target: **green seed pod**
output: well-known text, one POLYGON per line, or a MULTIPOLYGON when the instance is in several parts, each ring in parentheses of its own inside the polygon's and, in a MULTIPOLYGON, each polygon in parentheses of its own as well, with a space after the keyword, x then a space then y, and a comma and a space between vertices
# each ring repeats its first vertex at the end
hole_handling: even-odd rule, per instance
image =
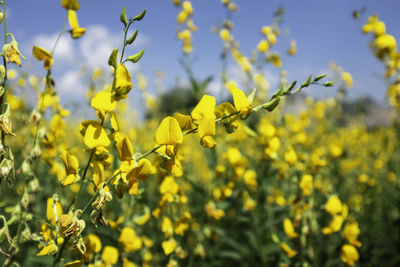
POLYGON ((0 65, 0 81, 2 81, 5 77, 6 73, 6 69, 5 69, 4 65, 0 65))

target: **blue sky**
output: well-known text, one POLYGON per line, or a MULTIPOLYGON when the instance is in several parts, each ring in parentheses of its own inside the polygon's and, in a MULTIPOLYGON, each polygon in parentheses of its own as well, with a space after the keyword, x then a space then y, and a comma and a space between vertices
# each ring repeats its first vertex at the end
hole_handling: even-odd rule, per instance
MULTIPOLYGON (((236 0, 240 10, 234 14, 234 36, 240 43, 240 50, 248 57, 261 38, 260 27, 273 23, 272 13, 282 4, 286 10, 283 28, 289 29, 289 36, 281 35, 275 49, 284 55, 291 39, 297 40, 298 54, 294 57, 283 56, 283 61, 288 73, 288 80, 305 80, 308 74, 319 74, 329 69, 330 62, 335 62, 353 75, 354 87, 350 92, 350 96, 370 95, 382 101, 386 90, 383 80, 376 75, 385 73, 383 67, 374 57, 368 47, 369 36, 363 35, 360 30, 368 15, 376 13, 386 24, 387 32, 398 38, 400 34, 400 20, 397 13, 400 8, 400 1, 344 0, 329 1, 317 0, 292 1, 262 0, 236 0), (364 5, 367 9, 361 21, 354 20, 351 15, 354 9, 360 9, 364 5)), ((66 35, 55 52, 54 76, 60 87, 61 94, 77 97, 84 94, 85 86, 77 76, 77 66, 87 65, 92 68, 98 65, 105 67, 109 53, 116 46, 120 47, 122 40, 122 27, 119 18, 122 7, 126 6, 128 16, 133 16, 147 8, 147 16, 133 27, 140 31, 138 42, 128 53, 138 52, 140 48, 147 48, 139 67, 151 80, 156 70, 163 70, 166 75, 166 87, 171 86, 178 76, 185 81, 186 76, 178 62, 180 55, 180 44, 175 38, 177 8, 175 8, 170 0, 106 0, 86 1, 80 0, 81 8, 78 12, 78 18, 81 26, 87 28, 87 32, 81 39, 73 40, 66 35)), ((66 17, 65 11, 61 6, 59 0, 20 0, 7 2, 8 20, 8 30, 14 33, 27 60, 24 64, 28 70, 39 66, 31 56, 32 44, 39 44, 50 48, 66 17)), ((194 70, 196 77, 201 79, 211 75, 215 75, 215 82, 218 82, 221 65, 219 57, 223 45, 218 36, 211 33, 211 27, 222 21, 225 17, 225 13, 219 0, 191 0, 195 11, 193 18, 198 30, 194 35, 194 70)), ((317 96, 330 95, 331 89, 314 88, 311 93, 317 96)), ((277 80, 272 67, 267 67, 267 75, 273 88, 277 80)), ((234 65, 232 61, 230 67, 234 73, 234 65)))

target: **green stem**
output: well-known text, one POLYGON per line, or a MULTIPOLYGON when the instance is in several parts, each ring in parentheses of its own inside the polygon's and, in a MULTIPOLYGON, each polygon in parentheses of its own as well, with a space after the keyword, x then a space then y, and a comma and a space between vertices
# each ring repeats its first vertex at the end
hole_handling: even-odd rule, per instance
MULTIPOLYGON (((93 158, 94 154, 96 150, 94 147, 91 151, 88 161, 86 165, 83 173, 81 178, 80 187, 78 192, 74 197, 70 204, 68 206, 67 210, 69 211, 74 204, 76 200, 78 195, 79 195, 82 190, 83 186, 83 183, 86 178, 87 173, 91 162, 93 158)), ((104 116, 101 122, 101 127, 103 126, 105 117, 104 119, 104 116)))
POLYGON ((61 37, 65 32, 65 28, 67 21, 67 17, 66 17, 63 23, 62 28, 58 35, 54 44, 51 50, 51 54, 53 55, 55 51, 55 49, 61 37))
POLYGON ((121 53, 120 62, 121 64, 122 62, 126 46, 126 39, 129 28, 131 24, 131 22, 129 22, 127 26, 124 30, 124 35, 123 48, 121 53))
MULTIPOLYGON (((65 238, 63 243, 61 247, 56 254, 52 264, 53 267, 57 265, 57 264, 61 259, 63 252, 66 246, 70 239, 71 239, 72 235, 69 235, 69 236, 65 238)), ((98 196, 100 192, 100 190, 98 190, 92 197, 83 209, 81 214, 79 217, 79 219, 83 219, 82 218, 87 211, 91 205, 96 199, 98 196)), ((115 177, 121 173, 122 172, 118 172, 106 180, 106 181, 103 185, 103 187, 109 184, 115 177)))

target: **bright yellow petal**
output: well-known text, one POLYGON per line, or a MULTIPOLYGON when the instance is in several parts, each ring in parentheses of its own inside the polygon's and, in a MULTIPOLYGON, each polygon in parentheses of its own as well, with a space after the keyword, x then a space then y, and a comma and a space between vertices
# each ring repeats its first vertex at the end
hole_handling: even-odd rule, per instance
POLYGON ((127 95, 133 86, 131 81, 131 77, 126 67, 125 67, 122 63, 117 66, 116 72, 115 83, 115 89, 118 95, 119 95, 125 99, 127 95))
POLYGON ((96 95, 91 101, 91 106, 98 111, 101 111, 110 112, 114 110, 116 106, 116 101, 114 101, 112 96, 111 92, 105 91, 101 91, 96 94, 96 95))
POLYGON ((191 116, 187 115, 184 115, 179 113, 175 113, 174 116, 175 119, 177 120, 182 131, 186 131, 190 130, 194 128, 192 121, 191 116))
POLYGON ((201 138, 205 136, 211 136, 215 135, 215 121, 216 115, 215 117, 214 113, 205 113, 201 120, 198 123, 198 133, 201 138))
POLYGON ((127 180, 136 179, 143 181, 147 180, 147 179, 150 175, 155 173, 155 169, 150 161, 146 159, 141 159, 136 167, 132 169, 128 174, 127 172, 127 180))
POLYGON ((76 174, 79 167, 79 162, 77 158, 73 155, 67 151, 63 151, 65 152, 62 152, 61 157, 62 160, 66 169, 67 174, 76 174))
POLYGON ((75 260, 75 261, 64 264, 64 266, 62 267, 81 267, 83 265, 83 261, 81 260, 75 260))
POLYGON ((70 185, 78 181, 79 181, 79 176, 75 174, 70 174, 62 181, 62 185, 66 186, 69 185, 70 185))
POLYGON ((40 61, 46 59, 51 59, 52 57, 51 53, 47 50, 41 47, 37 46, 33 46, 33 48, 32 53, 35 58, 40 61))
POLYGON ((97 147, 105 147, 109 146, 110 142, 106 132, 102 126, 98 123, 92 123, 87 126, 84 136, 84 143, 91 149, 97 147))
POLYGON ((165 255, 168 255, 175 251, 176 247, 177 247, 177 243, 176 243, 175 239, 171 238, 169 240, 165 241, 162 242, 162 247, 164 251, 165 255))
POLYGON ((250 102, 246 96, 243 91, 237 88, 232 88, 231 91, 233 97, 235 108, 242 114, 247 114, 251 112, 250 102))
POLYGON ((106 265, 114 264, 117 263, 119 255, 119 252, 117 248, 110 246, 105 246, 101 256, 101 258, 106 265))
POLYGON ((128 137, 124 137, 124 138, 117 142, 116 145, 117 150, 119 159, 122 161, 125 161, 132 160, 133 154, 133 147, 128 137))
POLYGON ((80 6, 77 0, 62 0, 61 3, 61 4, 65 9, 70 10, 70 9, 73 10, 79 10, 80 6))
POLYGON ((70 26, 72 29, 79 28, 79 24, 77 18, 76 12, 73 10, 68 10, 68 19, 70 26))
POLYGON ((175 118, 169 116, 165 118, 164 118, 161 123, 156 132, 155 139, 155 140, 157 144, 169 145, 181 144, 183 141, 183 137, 181 129, 178 122, 175 118))
POLYGON ((194 108, 191 114, 191 115, 193 122, 198 123, 199 120, 206 114, 214 114, 215 106, 216 102, 214 97, 208 95, 204 95, 201 99, 197 106, 194 108))
POLYGON ((37 255, 37 256, 41 256, 54 254, 58 251, 58 247, 54 242, 53 240, 52 242, 51 242, 40 250, 40 251, 37 255))
POLYGON ((48 220, 53 225, 55 225, 56 219, 57 217, 57 222, 63 213, 61 205, 59 202, 54 203, 54 202, 53 198, 48 198, 47 202, 46 215, 46 216, 48 220))

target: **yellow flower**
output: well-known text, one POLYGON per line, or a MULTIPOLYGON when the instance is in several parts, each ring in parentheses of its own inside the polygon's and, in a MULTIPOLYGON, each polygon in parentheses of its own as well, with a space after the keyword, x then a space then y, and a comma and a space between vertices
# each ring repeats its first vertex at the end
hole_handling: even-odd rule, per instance
POLYGON ((223 40, 221 41, 227 42, 231 39, 230 34, 230 32, 226 29, 222 29, 223 30, 220 30, 219 34, 221 39, 223 40))
POLYGON ((54 240, 51 240, 48 244, 41 249, 37 255, 37 256, 41 256, 54 254, 58 251, 58 247, 55 243, 54 240))
POLYGON ((186 131, 190 130, 194 128, 194 126, 192 122, 191 116, 188 115, 184 115, 179 113, 175 113, 173 117, 177 120, 180 127, 182 131, 186 131))
POLYGON ((328 200, 325 206, 326 211, 332 215, 332 216, 337 214, 341 212, 342 212, 343 208, 342 202, 340 200, 337 196, 331 196, 328 200))
POLYGON ((176 243, 175 239, 171 238, 169 240, 165 241, 162 242, 162 247, 164 251, 165 255, 168 255, 174 252, 177 246, 177 241, 176 243))
POLYGON ((146 224, 147 222, 150 218, 150 209, 147 207, 145 207, 145 211, 144 214, 140 215, 136 215, 133 220, 136 224, 141 226, 142 225, 146 224))
POLYGON ((243 91, 237 88, 232 88, 231 90, 232 96, 233 94, 234 105, 236 109, 241 113, 239 114, 247 115, 251 113, 252 111, 252 107, 251 109, 250 103, 243 91))
POLYGON ((312 176, 308 174, 304 174, 301 179, 300 183, 300 187, 302 191, 303 195, 307 196, 311 195, 313 188, 313 178, 312 176))
POLYGON ((269 44, 267 40, 261 40, 257 46, 258 51, 261 53, 267 52, 269 49, 269 44))
POLYGON ((261 29, 261 33, 265 35, 267 35, 272 32, 272 28, 269 26, 263 26, 261 29))
POLYGON ((78 181, 80 178, 78 174, 79 163, 77 158, 73 155, 67 151, 65 151, 61 154, 61 158, 64 164, 67 176, 62 182, 63 185, 69 185, 78 181))
POLYGON ((341 249, 341 260, 349 266, 354 266, 355 262, 358 261, 359 257, 359 255, 357 249, 353 246, 349 244, 344 244, 341 249))
POLYGON ((78 22, 77 17, 75 10, 69 9, 68 12, 68 20, 71 28, 71 37, 75 39, 81 37, 85 32, 86 31, 85 28, 80 27, 78 22))
POLYGON ((180 127, 178 121, 173 117, 169 116, 165 118, 164 118, 160 124, 156 132, 155 139, 156 143, 160 145, 174 145, 181 144, 183 141, 183 135, 180 127))
POLYGON ((287 254, 289 258, 291 258, 297 255, 297 251, 294 250, 289 247, 286 243, 282 242, 280 244, 281 249, 283 249, 287 254))
POLYGON ((32 50, 33 55, 37 60, 42 61, 43 59, 44 63, 44 68, 45 70, 49 70, 53 63, 53 58, 50 52, 45 49, 41 47, 35 46, 33 46, 33 52, 32 50))
POLYGON ((294 165, 297 161, 297 155, 294 149, 292 148, 294 147, 290 147, 284 154, 284 158, 286 162, 287 162, 291 165, 294 165))
POLYGON ((97 147, 105 147, 109 146, 110 142, 110 141, 106 132, 99 122, 93 121, 85 121, 85 122, 81 124, 84 129, 86 125, 86 129, 84 131, 84 143, 91 149, 97 147))
POLYGON ((177 18, 177 22, 180 24, 181 24, 186 21, 188 17, 188 13, 183 10, 178 14, 177 18))
POLYGON ((63 267, 81 267, 83 265, 83 261, 81 260, 75 260, 75 261, 64 264, 63 267))
POLYGON ((103 117, 105 114, 105 112, 111 112, 115 109, 116 105, 116 101, 114 101, 113 97, 111 92, 105 91, 101 91, 96 94, 96 95, 91 101, 91 106, 96 110, 102 113, 103 117))
POLYGON ((361 246, 361 241, 360 243, 357 239, 360 233, 360 231, 359 226, 357 222, 353 221, 354 222, 347 223, 345 227, 344 228, 343 233, 344 237, 348 240, 349 243, 355 246, 361 246))
POLYGON ((118 249, 114 247, 110 246, 105 246, 101 256, 101 258, 106 265, 116 264, 118 260, 119 254, 118 249))
POLYGON ((247 170, 244 174, 244 181, 247 186, 252 189, 254 189, 256 188, 258 184, 257 179, 257 175, 255 171, 253 170, 247 170))
POLYGON ((118 154, 119 159, 122 161, 128 161, 132 160, 133 156, 133 147, 128 137, 127 138, 126 136, 121 139, 117 141, 116 146, 118 154))
POLYGON ((84 238, 85 245, 86 247, 88 252, 92 252, 96 253, 100 252, 101 248, 102 248, 102 244, 100 239, 97 235, 93 234, 89 234, 85 237, 84 238))
POLYGON ((196 106, 191 113, 192 121, 198 125, 198 133, 200 137, 202 145, 208 148, 212 148, 216 144, 212 137, 215 133, 215 121, 216 117, 214 113, 215 107, 215 98, 208 95, 204 95, 196 106))
POLYGON ((121 63, 117 66, 115 77, 115 97, 118 99, 123 98, 121 99, 125 99, 132 88, 133 86, 131 81, 131 77, 126 67, 121 63))
POLYGON ((137 166, 127 173, 127 179, 129 180, 133 179, 137 179, 144 182, 145 181, 147 180, 150 175, 155 173, 155 169, 152 164, 148 159, 141 159, 137 165, 137 166))
POLYGON ((14 38, 13 36, 10 36, 14 39, 9 43, 4 45, 2 50, 3 54, 5 57, 7 62, 14 63, 18 65, 20 68, 21 64, 21 60, 20 55, 24 60, 25 58, 21 53, 18 48, 18 44, 14 38))
POLYGON ((68 9, 75 10, 79 10, 80 6, 77 0, 62 0, 61 3, 61 4, 65 9, 70 10, 68 9))
POLYGON ((290 46, 288 52, 289 55, 295 55, 297 52, 296 46, 297 48, 297 46, 295 41, 293 39, 290 44, 290 46))
POLYGON ((176 182, 175 181, 174 177, 170 176, 166 176, 168 177, 165 177, 160 186, 160 193, 165 194, 176 194, 178 191, 178 186, 176 182))
POLYGON ((193 10, 192 5, 190 1, 185 1, 182 3, 182 7, 185 12, 189 15, 193 14, 193 10))
POLYGON ((172 222, 168 217, 164 216, 162 219, 161 228, 162 232, 164 233, 166 238, 170 237, 173 233, 173 226, 172 222))
POLYGON ((284 230, 286 234, 289 238, 294 238, 298 236, 298 233, 295 232, 293 225, 290 219, 286 218, 285 217, 283 225, 284 229, 284 230))
POLYGON ((337 232, 341 229, 344 220, 344 216, 340 215, 334 215, 331 222, 330 223, 328 227, 324 227, 322 230, 322 233, 325 234, 331 234, 337 232))
POLYGON ((63 213, 61 204, 57 201, 54 200, 54 197, 50 198, 48 198, 47 203, 46 216, 48 220, 52 225, 56 225, 56 222, 58 222, 60 218, 63 213))
POLYGON ((349 88, 353 87, 353 80, 351 74, 348 72, 343 72, 342 74, 342 78, 345 83, 347 88, 349 88))
POLYGON ((122 231, 118 240, 122 245, 125 252, 129 252, 136 251, 142 248, 142 242, 141 238, 137 236, 135 230, 129 227, 124 227, 122 231))
POLYGON ((387 34, 385 34, 376 38, 375 43, 376 47, 380 50, 384 50, 389 52, 394 51, 395 51, 397 46, 395 38, 391 35, 387 34))
POLYGON ((271 45, 275 45, 277 41, 276 39, 276 35, 275 34, 271 32, 272 33, 268 33, 267 36, 268 40, 271 45))

